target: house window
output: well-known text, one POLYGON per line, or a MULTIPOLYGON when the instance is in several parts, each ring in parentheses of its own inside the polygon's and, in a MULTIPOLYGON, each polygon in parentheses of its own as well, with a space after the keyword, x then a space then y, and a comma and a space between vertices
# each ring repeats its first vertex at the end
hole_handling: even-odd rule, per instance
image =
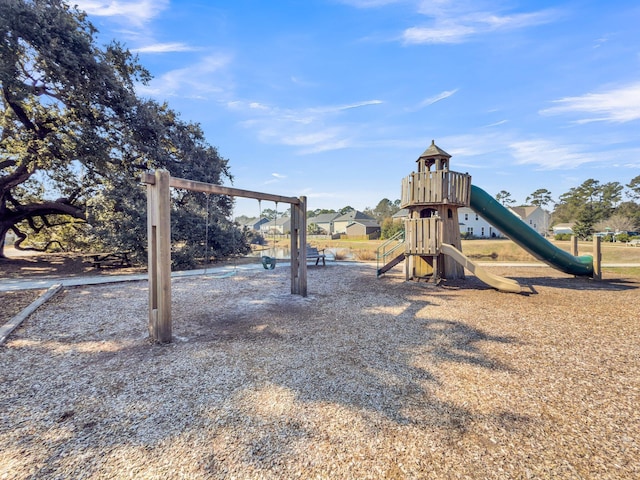
POLYGON ((447 215, 449 219, 453 218, 453 214, 452 209, 448 209, 447 215))
POLYGON ((475 220, 478 221, 479 219, 479 217, 477 213, 475 216, 475 220))
POLYGON ((465 213, 464 216, 465 221, 468 221, 469 217, 468 213, 465 213))
POLYGON ((534 224, 533 223, 531 219, 530 221, 530 225, 534 224))
POLYGON ((482 227, 481 230, 481 236, 484 237, 485 235, 485 227, 482 227))
POLYGON ((473 235, 473 227, 467 227, 467 232, 469 235, 473 235))

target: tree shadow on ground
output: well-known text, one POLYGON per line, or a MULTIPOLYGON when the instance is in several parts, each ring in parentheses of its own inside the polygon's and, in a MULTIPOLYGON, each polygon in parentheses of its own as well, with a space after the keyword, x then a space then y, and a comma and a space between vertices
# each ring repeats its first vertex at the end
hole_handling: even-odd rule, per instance
POLYGON ((0 258, 0 277, 15 279, 47 277, 72 277, 108 275, 146 272, 146 267, 97 268, 90 263, 90 257, 79 253, 45 253, 38 254, 0 258))
MULTIPOLYGON (((501 273, 501 275, 517 281, 523 288, 522 294, 524 295, 537 293, 536 287, 542 286, 546 287, 570 290, 617 291, 636 289, 640 288, 640 284, 637 280, 626 278, 605 278, 601 280, 597 280, 587 277, 561 276, 541 275, 543 276, 520 275, 512 275, 501 273)), ((494 288, 484 283, 473 275, 467 274, 466 278, 453 280, 443 280, 441 284, 445 289, 462 290, 494 290, 494 288)))
MULTIPOLYGON (((510 367, 488 354, 484 344, 515 344, 518 339, 491 335, 460 320, 443 319, 432 314, 433 307, 455 301, 446 291, 411 283, 391 284, 367 277, 355 266, 336 289, 321 287, 322 276, 332 274, 328 269, 309 272, 318 286, 308 298, 264 291, 275 281, 278 290, 286 290, 290 279, 278 273, 244 279, 239 276, 230 279, 196 278, 180 280, 174 286, 175 342, 167 346, 153 346, 144 341, 146 312, 144 300, 123 303, 117 314, 140 323, 133 325, 112 320, 107 310, 118 297, 118 287, 112 286, 73 290, 69 297, 58 300, 57 307, 74 319, 75 331, 47 332, 50 338, 26 342, 22 348, 39 348, 43 352, 36 362, 23 366, 29 377, 5 377, 2 384, 11 395, 3 404, 7 407, 5 429, 15 429, 11 436, 25 449, 47 432, 49 458, 40 460, 42 476, 90 471, 84 460, 73 469, 63 465, 69 458, 101 455, 101 449, 87 450, 87 437, 101 443, 104 452, 124 446, 158 448, 178 438, 203 436, 216 447, 203 462, 203 469, 219 469, 230 451, 245 463, 267 469, 295 453, 300 440, 317 441, 353 428, 364 428, 363 435, 373 435, 385 425, 416 428, 454 440, 485 421, 500 424, 506 430, 526 429, 531 419, 510 411, 474 412, 462 402, 447 401, 439 393, 450 380, 441 374, 441 365, 459 365, 491 372, 514 373, 510 367), (233 298, 217 293, 217 282, 235 282, 233 298), (72 300, 90 294, 94 302, 82 308, 72 300), (345 412, 352 425, 331 417, 336 410, 345 412), (45 393, 36 386, 45 379, 56 378, 45 393), (139 378, 154 378, 153 383, 139 386, 139 378), (196 303, 192 291, 202 295, 196 303)), ((20 362, 20 348, 15 348, 11 361, 20 362)))

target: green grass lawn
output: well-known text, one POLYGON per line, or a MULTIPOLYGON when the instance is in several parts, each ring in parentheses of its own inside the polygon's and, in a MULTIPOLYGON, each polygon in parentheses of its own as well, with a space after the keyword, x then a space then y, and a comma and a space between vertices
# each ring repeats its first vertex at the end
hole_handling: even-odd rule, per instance
MULTIPOLYGON (((462 251, 470 258, 477 261, 515 262, 535 262, 539 261, 512 241, 505 239, 482 239, 478 240, 462 240, 462 251)), ((373 261, 376 257, 376 250, 384 241, 374 240, 369 241, 361 240, 352 241, 343 239, 339 240, 323 240, 311 240, 311 244, 319 248, 326 248, 336 252, 342 256, 364 261, 373 261)), ((629 247, 624 244, 604 242, 601 245, 603 263, 625 263, 640 264, 640 247, 629 247)), ((611 272, 620 275, 640 276, 640 267, 610 268, 604 268, 604 273, 611 272)), ((593 251, 593 242, 578 242, 578 255, 590 255, 593 251)), ((550 240, 554 245, 566 251, 570 251, 570 241, 556 241, 550 240)))

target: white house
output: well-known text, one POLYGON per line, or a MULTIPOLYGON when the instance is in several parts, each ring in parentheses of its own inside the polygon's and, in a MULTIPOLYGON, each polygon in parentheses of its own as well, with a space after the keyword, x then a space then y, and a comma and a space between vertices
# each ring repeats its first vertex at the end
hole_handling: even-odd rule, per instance
POLYGON ((477 238, 500 238, 504 236, 499 230, 488 222, 480 215, 472 209, 468 207, 462 207, 458 209, 458 216, 460 233, 476 237, 477 238))
MULTIPOLYGON (((481 216, 469 207, 462 207, 458 209, 458 220, 460 232, 463 236, 465 234, 473 236, 477 238, 502 238, 504 234, 488 222, 481 216)), ((407 218, 408 213, 408 209, 401 209, 392 217, 396 220, 407 218)))
POLYGON ((554 235, 563 234, 574 234, 573 229, 574 223, 561 223, 554 225, 552 228, 554 235))
POLYGON ((325 213, 327 214, 322 214, 312 217, 307 217, 307 223, 316 225, 327 234, 334 234, 334 220, 341 216, 339 213, 325 213))
POLYGON ((538 206, 521 206, 519 207, 509 207, 508 209, 517 217, 527 224, 541 235, 547 235, 549 228, 551 215, 545 210, 538 206))
POLYGON ((271 220, 260 225, 260 232, 263 234, 275 233, 278 234, 286 234, 290 233, 291 227, 291 219, 288 217, 280 217, 275 220, 271 220))

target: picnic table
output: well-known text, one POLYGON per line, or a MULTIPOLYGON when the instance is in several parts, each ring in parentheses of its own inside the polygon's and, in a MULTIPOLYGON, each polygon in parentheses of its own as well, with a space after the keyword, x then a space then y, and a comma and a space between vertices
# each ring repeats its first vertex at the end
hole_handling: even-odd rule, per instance
POLYGON ((87 257, 93 266, 97 268, 110 267, 118 268, 119 267, 131 267, 131 262, 129 258, 129 252, 122 251, 120 252, 96 253, 86 254, 85 257, 87 257))

